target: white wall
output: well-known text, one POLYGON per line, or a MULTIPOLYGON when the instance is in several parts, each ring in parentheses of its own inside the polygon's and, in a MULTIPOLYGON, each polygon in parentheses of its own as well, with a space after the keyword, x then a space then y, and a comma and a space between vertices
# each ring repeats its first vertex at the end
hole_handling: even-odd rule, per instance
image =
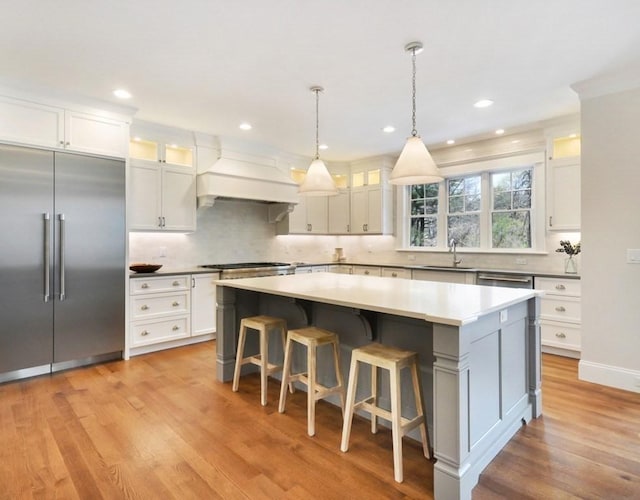
POLYGON ((603 384, 640 392, 640 265, 626 263, 626 249, 640 247, 640 159, 637 149, 637 142, 640 135, 640 88, 632 90, 582 100, 581 130, 582 134, 582 202, 582 242, 584 251, 582 255, 582 357, 580 364, 580 378, 603 384))

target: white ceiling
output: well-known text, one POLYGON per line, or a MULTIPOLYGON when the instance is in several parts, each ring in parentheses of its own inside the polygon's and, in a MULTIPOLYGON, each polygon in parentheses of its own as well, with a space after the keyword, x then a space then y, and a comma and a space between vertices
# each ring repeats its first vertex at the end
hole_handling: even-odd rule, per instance
POLYGON ((239 137, 272 145, 290 153, 312 156, 315 148, 315 100, 308 88, 315 83, 326 87, 320 98, 320 140, 330 146, 321 156, 334 162, 399 151, 411 129, 411 58, 404 50, 405 43, 420 39, 426 48, 418 57, 417 129, 429 147, 438 147, 449 138, 459 139, 519 125, 534 123, 579 111, 579 100, 570 84, 640 65, 639 0, 183 0, 3 0, 0 21, 0 78, 6 83, 27 83, 68 90, 80 95, 116 102, 110 91, 123 86, 134 95, 127 104, 138 108, 137 118, 218 135, 239 137), (491 98, 496 104, 484 110, 471 105, 480 98, 491 98), (254 125, 249 133, 237 129, 242 120, 254 125), (398 130, 388 135, 380 130, 390 123, 398 130))

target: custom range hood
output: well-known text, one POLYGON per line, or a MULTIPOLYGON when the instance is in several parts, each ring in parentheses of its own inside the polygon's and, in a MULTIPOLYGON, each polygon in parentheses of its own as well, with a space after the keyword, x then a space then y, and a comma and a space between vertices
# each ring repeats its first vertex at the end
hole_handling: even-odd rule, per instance
POLYGON ((203 207, 211 207, 217 198, 228 199, 239 199, 278 204, 290 205, 285 213, 291 211, 294 205, 299 202, 298 185, 278 168, 274 159, 221 149, 213 150, 198 148, 198 162, 199 166, 203 165, 204 157, 209 156, 211 165, 197 175, 197 186, 198 206, 203 207))

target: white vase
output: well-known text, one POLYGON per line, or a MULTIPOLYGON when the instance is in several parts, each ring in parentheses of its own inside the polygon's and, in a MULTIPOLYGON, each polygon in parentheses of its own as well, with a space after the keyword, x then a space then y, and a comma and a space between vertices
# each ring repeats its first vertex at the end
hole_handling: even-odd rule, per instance
POLYGON ((576 259, 573 258, 573 256, 569 256, 569 257, 565 259, 564 265, 564 269, 566 274, 577 274, 577 263, 576 259))

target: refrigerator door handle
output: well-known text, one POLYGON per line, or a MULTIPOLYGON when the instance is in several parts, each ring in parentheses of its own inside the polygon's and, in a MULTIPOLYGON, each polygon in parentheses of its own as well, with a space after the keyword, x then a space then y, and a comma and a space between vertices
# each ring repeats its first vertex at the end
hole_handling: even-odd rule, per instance
POLYGON ((58 218, 60 222, 59 231, 60 243, 60 295, 59 300, 64 302, 65 298, 65 233, 65 215, 62 213, 58 214, 58 218))
POLYGON ((43 251, 44 255, 44 281, 43 298, 45 303, 49 301, 50 295, 50 223, 50 213, 43 213, 44 231, 44 247, 43 251))

